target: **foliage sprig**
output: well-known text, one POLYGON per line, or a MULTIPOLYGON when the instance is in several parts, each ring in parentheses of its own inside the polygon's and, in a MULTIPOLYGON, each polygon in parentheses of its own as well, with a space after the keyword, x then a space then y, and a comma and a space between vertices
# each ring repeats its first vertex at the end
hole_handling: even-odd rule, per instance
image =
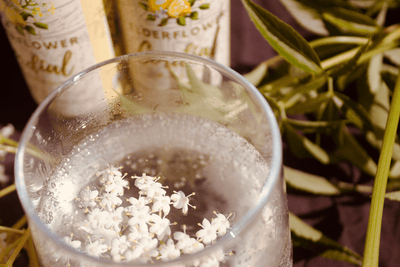
POLYGON ((318 246, 318 254, 325 257, 349 262, 356 265, 377 266, 383 205, 386 191, 391 190, 386 195, 389 199, 400 200, 399 182, 400 143, 396 131, 399 118, 398 110, 398 87, 400 48, 399 24, 385 25, 386 16, 391 8, 399 8, 399 1, 370 1, 361 6, 360 1, 324 1, 280 0, 301 26, 321 37, 309 42, 288 25, 266 10, 249 0, 241 0, 252 20, 259 31, 279 55, 262 63, 246 76, 263 94, 273 109, 284 137, 292 153, 299 158, 314 158, 321 163, 326 165, 344 161, 348 161, 365 173, 372 177, 376 176, 374 186, 352 185, 344 182, 332 183, 326 178, 285 167, 285 177, 289 187, 315 194, 330 195, 339 195, 346 192, 353 191, 368 195, 373 191, 369 226, 363 260, 354 252, 336 243, 326 244, 322 233, 315 239, 316 230, 305 225, 300 219, 291 216, 291 228, 294 245, 302 246, 311 250, 318 246), (361 138, 373 148, 368 150, 359 142, 361 138), (380 154, 378 165, 375 161, 376 154, 380 154))

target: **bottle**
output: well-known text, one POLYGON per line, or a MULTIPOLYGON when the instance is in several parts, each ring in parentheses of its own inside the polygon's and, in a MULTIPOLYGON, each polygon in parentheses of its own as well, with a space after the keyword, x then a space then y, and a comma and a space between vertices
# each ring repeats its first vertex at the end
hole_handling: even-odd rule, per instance
MULTIPOLYGON (((37 103, 42 102, 48 94, 69 78, 78 72, 101 61, 114 57, 115 55, 102 0, 34 0, 28 1, 0 0, 1 20, 32 96, 37 103)), ((65 94, 61 102, 57 103, 57 109, 66 115, 78 112, 79 106, 83 104, 94 104, 110 92, 105 92, 101 86, 92 86, 88 91, 71 94, 65 94)))
MULTIPOLYGON (((208 58, 227 66, 230 66, 230 0, 103 0, 106 11, 114 45, 117 55, 149 51, 168 51, 188 53, 208 58)), ((144 96, 155 88, 161 90, 159 95, 162 99, 163 91, 174 87, 174 79, 171 75, 171 71, 178 77, 186 77, 186 71, 184 66, 165 66, 166 62, 150 62, 145 66, 132 64, 128 67, 132 80, 132 86, 122 91, 127 92, 131 88, 139 96, 144 96)), ((207 74, 211 84, 218 85, 223 81, 216 73, 207 74)), ((194 70, 199 78, 205 76, 203 66, 197 66, 194 70)), ((187 82, 187 78, 182 78, 181 82, 187 82)))
POLYGON ((230 66, 230 0, 103 0, 107 11, 110 26, 112 30, 115 49, 120 54, 134 53, 151 50, 159 50, 189 53, 209 58, 227 66, 230 66))

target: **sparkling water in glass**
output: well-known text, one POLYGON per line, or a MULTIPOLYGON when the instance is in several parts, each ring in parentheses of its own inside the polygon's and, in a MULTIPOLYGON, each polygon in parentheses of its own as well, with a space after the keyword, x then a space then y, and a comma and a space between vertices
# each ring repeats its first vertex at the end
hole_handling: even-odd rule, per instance
POLYGON ((26 214, 41 264, 47 266, 258 266, 284 267, 292 266, 290 236, 285 188, 282 173, 282 153, 280 132, 272 110, 257 89, 236 72, 215 62, 192 55, 168 52, 147 52, 119 57, 91 67, 66 82, 41 103, 24 129, 16 159, 15 171, 17 191, 26 214), (86 105, 71 106, 61 111, 56 108, 64 99, 89 89, 95 100, 86 105))

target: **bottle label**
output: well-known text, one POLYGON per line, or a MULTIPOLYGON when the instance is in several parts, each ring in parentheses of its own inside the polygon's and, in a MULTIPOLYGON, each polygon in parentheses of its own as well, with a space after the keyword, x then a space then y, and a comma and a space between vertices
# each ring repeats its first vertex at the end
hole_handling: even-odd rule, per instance
MULTIPOLYGON (((61 0, 41 1, 43 0, 29 1, 0 0, 0 11, 2 15, 2 23, 5 29, 29 88, 34 99, 39 103, 52 91, 74 74, 100 61, 113 57, 114 53, 112 47, 105 14, 102 4, 102 0, 75 0, 69 1, 61 0)), ((77 96, 72 96, 71 100, 65 99, 65 103, 79 99, 80 103, 87 101, 77 96)), ((86 93, 87 98, 94 95, 86 93)), ((104 97, 104 93, 100 97, 104 97)))
POLYGON ((201 56, 212 59, 229 67, 230 61, 230 0, 132 0, 120 0, 118 3, 118 9, 124 53, 133 53, 151 50, 162 50, 188 53, 201 56))

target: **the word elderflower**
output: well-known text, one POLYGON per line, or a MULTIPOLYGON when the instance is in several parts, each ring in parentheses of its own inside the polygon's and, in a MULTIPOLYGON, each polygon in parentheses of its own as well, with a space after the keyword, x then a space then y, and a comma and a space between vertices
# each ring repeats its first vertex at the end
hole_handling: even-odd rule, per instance
MULTIPOLYGON (((134 185, 138 190, 138 197, 129 197, 126 201, 122 200, 125 188, 129 188, 129 182, 126 178, 126 174, 122 174, 120 168, 111 166, 104 170, 97 172, 98 181, 101 189, 97 190, 87 187, 82 190, 79 198, 75 198, 78 203, 78 207, 84 210, 82 220, 78 223, 78 227, 87 233, 87 237, 83 240, 74 239, 72 234, 63 238, 67 244, 94 257, 111 259, 115 262, 126 262, 153 263, 157 261, 166 261, 176 259, 183 255, 195 253, 216 242, 217 238, 224 235, 230 227, 229 216, 225 216, 214 211, 216 217, 210 220, 204 218, 195 236, 191 236, 186 233, 186 225, 182 225, 183 232, 171 230, 171 226, 177 225, 177 222, 171 222, 168 217, 172 207, 187 215, 190 207, 194 209, 197 208, 189 203, 190 199, 195 193, 187 195, 181 191, 173 191, 172 196, 167 195, 166 187, 159 182, 160 178, 149 176, 144 173, 140 176, 130 176, 134 181, 134 185)), ((195 261, 193 266, 219 266, 219 262, 224 261, 225 255, 222 251, 214 255, 195 261)))

